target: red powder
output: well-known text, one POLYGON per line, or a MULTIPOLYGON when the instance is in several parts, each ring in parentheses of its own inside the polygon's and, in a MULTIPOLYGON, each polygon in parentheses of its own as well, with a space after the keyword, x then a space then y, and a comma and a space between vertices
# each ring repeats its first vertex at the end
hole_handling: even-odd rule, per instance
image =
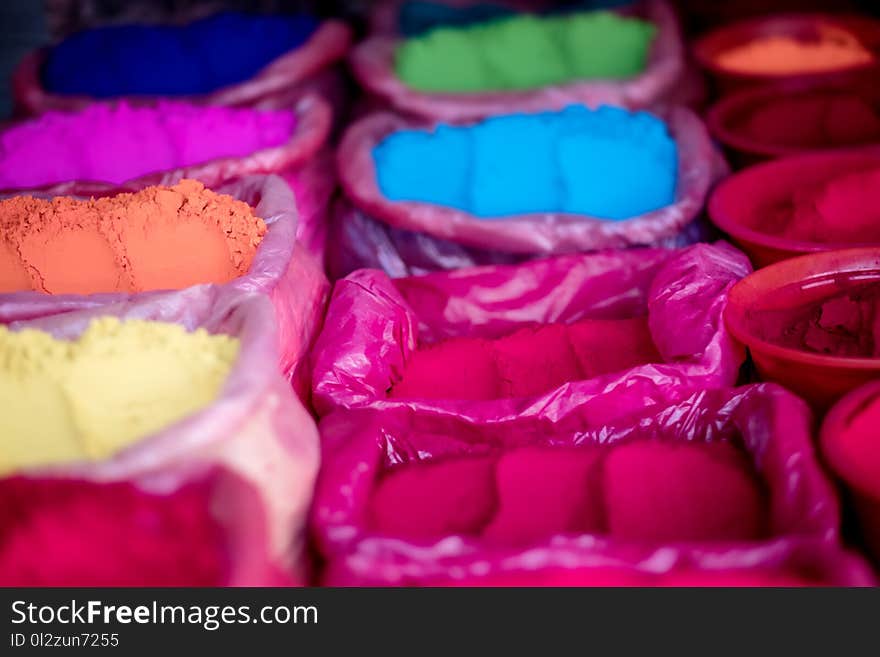
POLYGON ((0 586, 209 586, 222 584, 227 567, 220 531, 209 516, 209 501, 205 486, 189 486, 167 496, 149 495, 126 483, 100 484, 81 481, 16 478, 0 479, 0 586))
POLYGON ((878 427, 880 427, 880 398, 875 397, 858 411, 849 421, 844 430, 834 436, 834 449, 840 461, 845 464, 846 478, 863 492, 880 500, 880 440, 878 440, 878 427))
POLYGON ((570 325, 551 324, 534 328, 524 328, 508 336, 495 340, 464 338, 451 339, 416 351, 408 360, 401 380, 389 391, 392 398, 408 398, 482 400, 541 395, 569 382, 582 380, 661 360, 654 344, 645 318, 618 320, 586 320, 570 325))
POLYGON ((614 448, 604 464, 604 486, 607 518, 611 535, 618 539, 649 541, 752 540, 762 537, 764 523, 764 499, 757 483, 747 470, 743 457, 728 443, 682 444, 639 441, 614 448))

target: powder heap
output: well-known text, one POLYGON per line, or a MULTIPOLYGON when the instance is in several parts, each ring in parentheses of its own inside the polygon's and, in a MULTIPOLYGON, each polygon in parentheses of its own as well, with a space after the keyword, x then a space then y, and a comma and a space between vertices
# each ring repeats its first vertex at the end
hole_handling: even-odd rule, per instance
POLYGON ((95 104, 75 113, 50 112, 32 120, 19 124, 0 134, 0 189, 36 187, 71 180, 89 180, 119 183, 154 172, 171 170, 221 158, 246 156, 263 149, 279 146, 289 140, 295 128, 295 115, 289 111, 261 111, 220 107, 202 107, 176 102, 160 102, 157 107, 133 107, 123 102, 118 104, 95 104))
POLYGON ((776 97, 756 108, 740 119, 733 127, 739 132, 763 143, 807 149, 831 148, 855 145, 880 141, 880 107, 861 97, 857 92, 830 91, 776 97))
POLYGON ((816 39, 804 40, 788 36, 769 36, 761 37, 725 51, 717 56, 716 63, 723 68, 737 73, 784 75, 819 73, 866 64, 874 61, 874 55, 852 34, 835 26, 819 25, 816 39))
POLYGON ((0 416, 0 474, 51 464, 108 458, 128 446, 209 405, 219 393, 238 354, 239 340, 223 335, 214 336, 201 329, 191 333, 179 325, 137 320, 122 322, 113 317, 96 318, 76 341, 64 341, 38 330, 11 331, 0 325, 0 398, 4 411, 0 416))
POLYGON ((835 465, 846 478, 848 483, 852 485, 862 494, 866 494, 874 499, 880 499, 880 443, 877 439, 877 428, 880 424, 880 399, 872 397, 851 414, 843 428, 832 436, 826 436, 833 441, 833 449, 836 454, 835 465))
POLYGON ((246 203, 212 192, 196 181, 185 180, 172 187, 148 187, 141 192, 85 201, 62 197, 46 200, 23 196, 0 201, 0 293, 29 290, 53 294, 87 294, 103 292, 137 292, 162 289, 177 289, 197 284, 227 282, 247 272, 267 228, 246 203))
POLYGON ((30 479, 13 477, 0 480, 0 586, 215 586, 224 584, 228 566, 222 533, 210 515, 210 500, 208 486, 194 483, 167 495, 151 495, 128 483, 97 483, 75 480, 30 479))
POLYGON ((559 112, 497 116, 467 127, 439 126, 434 131, 404 130, 390 134, 373 149, 378 184, 383 195, 391 201, 415 201, 457 208, 483 218, 533 213, 562 212, 614 220, 628 219, 674 203, 678 169, 678 149, 664 122, 651 114, 604 106, 596 110, 576 105, 559 112))
MULTIPOLYGON (((759 337, 782 346, 815 353, 847 357, 880 358, 880 282, 856 283, 843 279, 824 282, 836 290, 821 300, 801 305, 788 305, 780 310, 763 309, 750 315, 748 319, 759 337)), ((780 301, 798 294, 798 285, 777 292, 780 301)))
POLYGON ((602 534, 621 540, 656 542, 734 540, 753 540, 766 532, 764 493, 744 455, 729 443, 667 442, 638 440, 619 445, 568 447, 527 447, 504 451, 500 455, 454 457, 392 466, 379 478, 367 512, 369 527, 377 532, 412 539, 437 539, 451 535, 478 536, 488 542, 504 545, 525 545, 561 534, 602 534))
POLYGON ((306 42, 319 25, 316 19, 305 15, 262 15, 232 12, 224 12, 183 25, 113 25, 89 29, 72 35, 50 50, 43 69, 43 83, 51 93, 108 98, 130 95, 166 96, 204 94, 250 79, 274 60, 306 42))
POLYGON ((880 241, 880 204, 877 199, 880 188, 880 167, 842 173, 822 183, 797 188, 788 200, 766 208, 761 226, 763 231, 793 240, 820 243, 864 243, 880 241))
POLYGON ((390 396, 396 398, 483 400, 541 395, 569 382, 580 381, 662 360, 652 340, 646 318, 617 320, 584 320, 571 325, 554 324, 522 329, 508 336, 495 340, 463 337, 451 339, 418 350, 412 354, 406 364, 402 379, 390 390, 390 396))
POLYGON ((645 71, 650 46, 657 30, 652 23, 633 18, 625 18, 613 12, 578 12, 560 17, 515 16, 468 27, 436 29, 425 35, 404 40, 395 51, 395 71, 401 81, 411 88, 427 92, 450 93, 471 93, 533 89, 588 79, 629 79, 645 71))

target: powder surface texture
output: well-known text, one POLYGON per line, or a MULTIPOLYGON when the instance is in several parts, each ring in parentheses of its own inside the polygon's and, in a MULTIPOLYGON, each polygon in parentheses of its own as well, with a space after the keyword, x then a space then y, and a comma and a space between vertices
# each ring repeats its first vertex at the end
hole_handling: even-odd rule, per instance
POLYGON ((604 106, 594 111, 582 106, 571 106, 562 111, 537 114, 516 114, 493 117, 469 127, 438 126, 435 131, 405 130, 392 133, 373 149, 378 184, 383 195, 391 201, 415 201, 457 208, 481 218, 496 218, 519 214, 552 212, 579 214, 611 220, 623 220, 671 205, 675 200, 678 169, 678 149, 664 122, 651 114, 604 106))
POLYGON ((761 37, 723 52, 716 59, 716 63, 723 68, 740 73, 786 75, 826 72, 872 62, 875 56, 851 33, 835 26, 820 25, 816 39, 804 40, 788 36, 769 36, 761 37))
POLYGON ((834 449, 845 462, 848 482, 855 485, 860 491, 876 498, 880 498, 880 443, 877 439, 877 429, 880 424, 880 399, 876 397, 868 401, 852 415, 845 427, 834 438, 834 449))
POLYGON ((193 484, 167 495, 148 494, 127 483, 101 484, 75 480, 28 479, 13 477, 0 480, 0 586, 215 586, 224 584, 228 561, 221 531, 210 515, 210 499, 206 485, 193 484))
POLYGON ((662 360, 654 345, 645 317, 619 320, 583 320, 571 325, 546 325, 532 328, 528 327, 496 340, 463 337, 445 341, 418 350, 409 357, 401 380, 391 388, 390 397, 400 398, 487 400, 541 395, 569 382, 578 381, 662 360))
POLYGON ((52 294, 87 294, 103 292, 138 292, 162 289, 176 289, 204 283, 223 283, 246 274, 267 228, 246 203, 208 190, 198 181, 185 180, 172 187, 148 187, 140 192, 84 201, 61 196, 48 201, 20 195, 0 202, 0 293, 29 290, 52 294))
POLYGON ((42 72, 44 85, 52 93, 108 98, 132 95, 166 96, 204 94, 251 78, 278 57, 304 43, 318 27, 318 20, 306 15, 263 15, 232 12, 224 12, 183 25, 114 25, 89 29, 72 35, 50 50, 42 72))
POLYGON ((441 27, 421 36, 404 40, 395 52, 395 68, 398 76, 408 87, 427 92, 450 93, 470 93, 532 89, 586 79, 628 79, 644 71, 656 28, 652 23, 606 11, 576 13, 555 17, 524 15, 506 17, 467 27, 441 27))
POLYGON ((111 317, 95 319, 76 341, 57 340, 45 332, 27 329, 16 333, 0 326, 0 402, 4 411, 0 416, 0 474, 52 464, 105 459, 136 442, 208 406, 218 395, 238 354, 239 340, 226 336, 208 334, 204 329, 189 333, 180 325, 134 320, 123 322, 111 317))
POLYGON ((51 112, 13 127, 0 134, 0 188, 28 188, 72 180, 88 180, 121 183, 153 172, 170 170, 228 157, 242 157, 263 149, 279 146, 289 140, 297 123, 292 112, 196 106, 183 103, 162 101, 155 107, 134 107, 124 102, 117 104, 95 104, 75 113, 51 112))

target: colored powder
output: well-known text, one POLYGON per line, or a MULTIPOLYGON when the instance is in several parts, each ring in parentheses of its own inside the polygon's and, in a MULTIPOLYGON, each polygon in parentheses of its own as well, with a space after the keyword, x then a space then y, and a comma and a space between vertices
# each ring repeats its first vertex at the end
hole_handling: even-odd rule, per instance
POLYGON ((177 102, 160 102, 157 107, 133 107, 123 102, 115 105, 94 104, 76 113, 50 112, 32 120, 19 124, 0 134, 0 188, 29 188, 73 180, 107 181, 116 184, 154 172, 173 170, 222 158, 246 156, 263 149, 279 146, 289 140, 295 128, 295 115, 289 111, 261 111, 220 107, 200 107, 177 102))
POLYGON ((508 336, 495 340, 472 338, 454 338, 418 350, 412 354, 406 364, 402 379, 391 388, 389 396, 395 398, 482 400, 543 395, 566 383, 595 377, 662 360, 652 340, 647 320, 643 318, 617 320, 584 320, 571 325, 550 325, 522 329, 508 336))
POLYGON ((868 400, 849 417, 846 426, 834 436, 834 449, 840 459, 846 466, 839 474, 845 474, 848 483, 856 487, 860 492, 876 499, 880 499, 880 443, 877 439, 877 428, 880 424, 880 399, 875 397, 868 400))
POLYGON ((764 516, 765 500, 761 490, 740 453, 728 443, 675 444, 652 441, 638 441, 619 446, 611 450, 604 467, 604 491, 609 532, 613 537, 625 540, 650 541, 754 540, 762 537, 766 520, 764 516))
POLYGON ((38 330, 11 331, 0 325, 0 402, 4 411, 0 416, 0 475, 50 464, 107 459, 132 444, 208 406, 218 395, 238 354, 239 340, 223 335, 214 336, 201 329, 191 333, 179 325, 137 320, 122 322, 113 317, 96 318, 76 341, 64 341, 38 330))
POLYGON ((221 532, 209 515, 210 501, 205 485, 192 484, 169 495, 150 495, 127 483, 96 483, 74 480, 29 479, 15 477, 0 479, 0 586, 215 586, 223 584, 228 567, 221 532))
POLYGON ((102 292, 138 292, 162 289, 177 289, 204 283, 223 283, 246 274, 267 228, 246 203, 209 191, 198 181, 184 180, 172 187, 148 187, 140 192, 84 201, 62 196, 47 200, 18 196, 0 202, 0 293, 29 290, 52 294, 88 294, 102 292))
POLYGON ((42 71, 44 85, 51 93, 108 98, 127 96, 167 96, 204 94, 250 79, 277 58, 305 43, 318 27, 317 19, 304 15, 261 15, 232 12, 224 12, 180 26, 142 25, 113 25, 89 29, 72 35, 50 50, 42 71))
POLYGON ((613 220, 623 220, 674 204, 678 170, 678 149, 664 122, 651 114, 604 106, 594 111, 582 106, 571 106, 562 111, 529 115, 517 114, 494 117, 468 127, 439 126, 433 131, 404 130, 390 134, 372 150, 378 184, 383 195, 391 201, 413 201, 458 208, 483 219, 520 214, 552 212, 578 214, 613 220))
POLYGON ((747 320, 758 337, 778 345, 803 351, 836 356, 860 358, 880 358, 880 283, 847 281, 845 276, 824 281, 811 279, 811 285, 830 288, 829 293, 819 300, 800 304, 784 303, 789 299, 797 299, 802 292, 800 285, 789 286, 776 292, 775 296, 780 302, 781 309, 763 309, 748 314, 747 320))
POLYGON ((798 148, 828 148, 848 146, 880 141, 880 112, 876 106, 852 92, 842 91, 777 97, 756 108, 732 126, 739 132, 763 143, 798 148))
POLYGON ((576 13, 559 17, 513 16, 465 27, 438 28, 422 36, 405 39, 397 48, 395 54, 395 73, 406 86, 420 91, 442 93, 471 93, 533 89, 588 79, 629 79, 645 71, 650 48, 657 30, 652 23, 606 11, 576 13))
POLYGON ((782 35, 761 37, 723 52, 716 59, 716 63, 723 68, 737 73, 784 75, 818 73, 867 64, 874 60, 874 55, 862 45, 856 36, 842 29, 828 25, 820 25, 815 39, 807 40, 782 35))

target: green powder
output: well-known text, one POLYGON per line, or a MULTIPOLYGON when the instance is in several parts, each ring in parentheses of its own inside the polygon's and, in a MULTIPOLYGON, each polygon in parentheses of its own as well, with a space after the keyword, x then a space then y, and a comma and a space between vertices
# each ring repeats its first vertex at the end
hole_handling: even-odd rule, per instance
POLYGON ((560 17, 544 17, 521 15, 463 28, 440 28, 422 36, 405 40, 396 50, 395 64, 398 77, 410 88, 428 92, 464 93, 531 89, 586 79, 624 79, 633 77, 644 71, 650 47, 656 32, 655 25, 642 20, 623 17, 613 12, 599 11, 578 13, 560 17))

